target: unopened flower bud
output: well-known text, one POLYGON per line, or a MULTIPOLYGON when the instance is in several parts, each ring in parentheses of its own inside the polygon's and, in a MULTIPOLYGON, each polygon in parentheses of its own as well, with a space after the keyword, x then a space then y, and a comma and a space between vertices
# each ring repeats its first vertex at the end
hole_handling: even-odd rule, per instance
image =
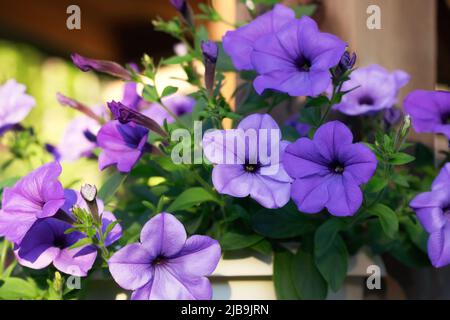
POLYGON ((157 122, 139 112, 128 107, 120 102, 112 101, 107 103, 110 110, 113 115, 114 119, 118 120, 120 123, 125 124, 131 122, 146 128, 164 137, 167 136, 166 132, 161 128, 157 122))
POLYGON ((71 56, 73 62, 81 71, 85 72, 93 70, 103 73, 105 73, 115 77, 120 78, 126 81, 130 81, 131 77, 130 72, 116 62, 104 60, 99 60, 87 58, 80 55, 74 52, 71 56))
POLYGON ((191 25, 192 27, 193 23, 193 17, 192 10, 189 5, 187 1, 188 0, 170 0, 170 2, 180 14, 187 24, 191 25))
POLYGON ((205 71, 205 85, 208 92, 211 97, 213 93, 215 77, 216 65, 218 57, 219 51, 217 44, 214 42, 209 40, 207 41, 202 41, 201 46, 202 52, 204 57, 205 71))
POLYGON ((78 111, 95 120, 100 123, 104 123, 104 119, 103 119, 99 116, 91 109, 89 107, 78 101, 68 97, 58 92, 56 95, 57 101, 63 106, 68 106, 78 111))
POLYGON ((97 193, 97 189, 94 185, 86 184, 81 187, 81 188, 80 192, 82 197, 85 201, 94 219, 97 223, 101 222, 97 203, 96 199, 97 193))

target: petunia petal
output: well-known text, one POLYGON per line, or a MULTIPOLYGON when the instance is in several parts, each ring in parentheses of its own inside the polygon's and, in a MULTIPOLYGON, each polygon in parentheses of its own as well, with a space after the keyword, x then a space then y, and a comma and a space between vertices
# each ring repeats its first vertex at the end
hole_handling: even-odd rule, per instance
POLYGON ((433 266, 437 268, 445 266, 450 264, 450 226, 447 224, 446 226, 439 230, 432 233, 428 240, 428 254, 433 266))
POLYGON ((236 197, 245 197, 249 195, 251 191, 253 184, 254 179, 253 175, 248 173, 243 169, 243 165, 218 165, 214 167, 212 174, 212 178, 213 184, 219 193, 226 194, 236 197))
POLYGON ((323 157, 330 161, 337 159, 339 149, 352 143, 353 137, 352 133, 349 128, 339 121, 333 121, 325 124, 320 127, 316 132, 314 136, 314 142, 316 147, 319 151, 323 157))
POLYGON ((198 277, 210 275, 215 269, 221 257, 221 249, 219 243, 210 237, 198 235, 195 235, 188 238, 184 247, 177 255, 168 261, 168 264, 172 270, 176 270, 176 272, 187 277, 198 277))
POLYGON ((129 290, 135 290, 147 284, 153 277, 154 269, 151 263, 155 256, 154 256, 140 244, 129 244, 118 251, 109 259, 108 263, 110 272, 115 281, 123 288, 129 290))
POLYGON ((444 214, 442 209, 438 207, 428 207, 422 208, 415 209, 416 214, 421 224, 428 233, 432 233, 437 231, 441 229, 445 225, 447 221, 444 214))
POLYGON ((68 248, 60 250, 59 254, 55 258, 53 262, 54 265, 59 271, 76 276, 81 276, 79 277, 87 276, 88 271, 92 268, 97 256, 97 251, 96 247, 90 245, 72 249, 68 249, 68 248))
POLYGON ((329 198, 326 206, 330 213, 335 216, 350 216, 356 213, 361 206, 363 198, 362 193, 357 183, 350 174, 344 172, 344 175, 336 175, 329 181, 328 186, 328 190, 329 198))
POLYGON ((166 258, 170 258, 180 252, 186 241, 187 235, 184 226, 171 214, 163 212, 155 216, 144 225, 141 232, 141 242, 143 247, 155 257, 161 255, 166 258))
POLYGON ((328 185, 330 178, 330 176, 321 177, 316 175, 310 177, 298 179, 293 182, 291 190, 291 196, 294 201, 297 205, 300 211, 306 213, 317 213, 321 211, 325 206, 328 201, 330 196, 328 192, 328 185))

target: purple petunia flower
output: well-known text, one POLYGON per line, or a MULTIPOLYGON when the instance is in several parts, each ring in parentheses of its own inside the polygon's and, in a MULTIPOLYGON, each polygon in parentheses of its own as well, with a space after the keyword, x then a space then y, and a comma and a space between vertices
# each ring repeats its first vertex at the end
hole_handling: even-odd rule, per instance
POLYGON ((133 291, 131 298, 135 300, 190 300, 197 299, 201 300, 212 299, 212 290, 210 282, 206 277, 214 271, 221 256, 220 244, 215 240, 207 236, 195 235, 187 238, 186 232, 183 226, 172 214, 162 213, 157 215, 145 224, 141 232, 139 243, 129 244, 115 253, 108 262, 110 271, 114 279, 122 288, 133 291))
MULTIPOLYGON (((197 101, 192 97, 180 95, 173 95, 171 96, 165 97, 161 100, 167 108, 178 117, 191 113, 197 101)), ((152 119, 161 126, 163 125, 165 120, 169 123, 175 122, 175 120, 171 114, 158 103, 153 103, 146 109, 142 110, 143 114, 152 119)))
POLYGON ((407 114, 411 116, 412 120, 412 124, 415 130, 420 133, 440 133, 444 135, 448 138, 450 138, 450 126, 449 122, 450 116, 450 92, 446 91, 433 91, 417 90, 410 93, 404 100, 404 108, 407 114))
POLYGON ((102 150, 99 156, 99 168, 102 170, 109 166, 115 165, 120 172, 130 172, 145 151, 149 132, 146 128, 140 126, 133 123, 121 124, 117 119, 106 123, 100 130, 97 136, 97 144, 102 150))
POLYGON ((376 65, 369 66, 357 69, 350 74, 351 79, 345 82, 341 91, 352 91, 343 96, 341 103, 334 106, 334 109, 351 116, 364 114, 375 111, 391 108, 395 105, 397 98, 400 89, 408 83, 410 76, 403 71, 398 70, 391 73, 380 66, 376 65))
POLYGON ((65 201, 64 190, 58 178, 62 170, 60 164, 56 162, 52 162, 42 166, 28 174, 17 182, 14 187, 4 189, 2 204, 2 211, 0 214, 0 236, 4 236, 8 240, 14 243, 19 243, 33 224, 39 219, 50 217, 56 214, 59 209, 64 205, 65 201))
POLYGON ((0 86, 0 135, 20 122, 26 117, 35 105, 35 100, 32 96, 25 94, 26 88, 23 84, 18 83, 12 78, 0 86))
POLYGON ((42 269, 48 266, 52 263, 59 271, 76 276, 86 276, 94 263, 97 255, 97 249, 92 245, 86 245, 72 249, 68 249, 74 244, 81 239, 85 238, 85 235, 77 231, 65 234, 65 231, 73 227, 71 224, 54 218, 48 218, 40 220, 33 225, 27 233, 20 244, 15 249, 15 254, 18 261, 21 265, 34 269, 42 269))
POLYGON ((285 149, 288 145, 288 141, 282 141, 279 127, 269 114, 253 114, 243 119, 239 124, 236 130, 218 130, 204 134, 203 145, 204 153, 208 160, 215 164, 212 174, 212 179, 214 186, 219 193, 226 194, 236 197, 245 197, 249 196, 266 208, 281 208, 289 201, 292 180, 286 172, 281 161, 285 149), (243 147, 239 150, 239 145, 243 147), (254 140, 249 139, 253 136, 254 140))
POLYGON ((259 75, 254 82, 254 89, 261 95, 265 89, 271 89, 286 93, 292 96, 316 96, 326 91, 332 81, 329 69, 337 65, 346 49, 346 44, 334 35, 320 32, 315 21, 305 16, 299 20, 295 20, 287 24, 277 32, 260 38, 256 41, 251 57, 252 63, 259 75))
MULTIPOLYGON (((78 207, 85 210, 89 212, 89 208, 86 202, 78 191, 67 189, 65 191, 66 198, 66 202, 62 208, 62 210, 68 214, 73 219, 72 210, 74 206, 78 207)), ((98 213, 101 218, 102 222, 102 232, 106 232, 109 225, 117 220, 113 213, 108 211, 104 211, 104 204, 102 200, 98 198, 96 198, 97 205, 98 209, 98 213)), ((120 239, 122 235, 122 227, 118 222, 109 232, 107 236, 104 241, 105 246, 109 246, 120 239)))
POLYGON ((71 56, 73 62, 81 71, 86 72, 93 70, 99 72, 108 74, 115 77, 120 78, 126 81, 131 80, 130 72, 116 62, 103 60, 89 59, 91 58, 84 57, 74 52, 71 56))
POLYGON ((287 23, 295 19, 295 12, 291 9, 281 4, 277 4, 272 11, 266 13, 260 16, 248 24, 233 31, 228 31, 223 38, 223 46, 225 51, 231 58, 233 63, 237 70, 253 70, 254 68, 251 59, 251 53, 253 52, 255 43, 261 37, 277 31, 287 23))
POLYGON ((432 185, 431 192, 422 193, 416 196, 410 203, 410 207, 415 211, 420 222, 424 228, 430 235, 428 241, 428 255, 434 267, 441 267, 450 264, 450 225, 449 221, 450 211, 450 163, 447 163, 441 170, 439 174, 434 181, 432 185))
POLYGON ((284 158, 284 164, 287 172, 295 180, 292 186, 291 196, 296 203, 300 211, 307 213, 317 213, 326 207, 333 216, 351 216, 361 207, 363 197, 359 186, 369 181, 375 172, 377 164, 376 157, 368 147, 360 143, 352 143, 353 137, 351 132, 342 122, 334 121, 321 126, 316 132, 313 139, 301 138, 294 143, 287 147, 284 158))

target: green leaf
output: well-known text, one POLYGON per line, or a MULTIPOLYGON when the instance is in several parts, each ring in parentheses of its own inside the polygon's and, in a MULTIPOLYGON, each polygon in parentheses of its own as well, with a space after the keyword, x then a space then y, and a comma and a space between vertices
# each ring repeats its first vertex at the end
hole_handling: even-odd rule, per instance
POLYGON ((315 13, 317 9, 317 5, 315 4, 311 4, 307 5, 300 5, 293 7, 294 10, 297 18, 300 18, 304 16, 311 16, 315 13))
POLYGON ((217 42, 219 50, 218 53, 218 57, 216 67, 217 71, 224 72, 228 72, 235 71, 235 69, 231 59, 228 55, 224 50, 223 45, 221 42, 217 42))
POLYGON ((285 207, 277 210, 268 210, 264 209, 253 215, 251 223, 254 230, 258 233, 272 239, 286 239, 296 237, 304 234, 313 231, 315 227, 315 219, 307 215, 299 213, 298 211, 294 212, 285 207))
POLYGON ((165 87, 161 95, 161 97, 165 97, 173 94, 177 92, 179 88, 171 86, 166 86, 168 87, 165 87))
POLYGON ((40 296, 40 292, 35 282, 30 278, 25 280, 20 278, 14 277, 4 279, 0 279, 0 299, 7 300, 15 300, 24 299, 28 300, 32 299, 36 299, 40 296))
POLYGON ((143 91, 142 95, 144 99, 150 102, 154 102, 158 101, 159 98, 158 93, 155 87, 151 85, 145 85, 143 91))
POLYGON ((110 176, 104 184, 103 184, 98 193, 98 198, 102 199, 105 205, 109 203, 113 198, 119 187, 120 187, 127 177, 128 176, 119 172, 115 172, 112 176, 110 176))
POLYGON ((335 241, 335 239, 338 235, 338 232, 345 227, 345 223, 342 219, 338 218, 331 218, 321 225, 316 231, 314 239, 315 253, 320 256, 326 253, 332 246, 335 241))
POLYGON ((341 287, 345 279, 347 274, 348 264, 348 252, 345 244, 342 238, 338 235, 336 235, 333 242, 328 246, 327 250, 323 252, 319 252, 315 251, 315 259, 316 265, 322 275, 327 282, 330 287, 334 292, 338 291, 341 287))
POLYGON ((188 189, 181 193, 171 204, 167 209, 168 212, 172 212, 176 211, 185 210, 204 202, 211 201, 218 202, 217 196, 216 197, 206 190, 200 187, 195 187, 188 189))
POLYGON ((321 116, 321 109, 317 107, 305 107, 301 109, 300 114, 300 120, 298 120, 302 123, 309 124, 315 127, 316 127, 320 124, 321 116))
POLYGON ((397 165, 404 165, 413 162, 415 159, 415 157, 405 153, 399 152, 393 155, 392 155, 389 161, 390 164, 397 165))
POLYGON ((377 193, 384 189, 388 184, 388 180, 382 178, 377 176, 375 176, 369 181, 365 187, 365 192, 368 193, 377 193))
POLYGON ((238 250, 250 247, 261 241, 263 238, 262 236, 255 234, 244 234, 233 231, 231 231, 224 234, 220 241, 221 246, 224 251, 238 250))
POLYGON ((407 233, 412 242, 420 249, 424 252, 427 253, 427 249, 428 235, 427 233, 420 224, 415 217, 408 217, 400 222, 404 226, 407 233))
POLYGON ((85 245, 89 245, 92 244, 92 239, 86 237, 79 240, 75 243, 69 247, 69 249, 73 249, 81 247, 85 245))
POLYGON ((396 236, 398 232, 399 226, 398 218, 396 214, 392 209, 385 205, 380 203, 376 203, 372 208, 368 209, 371 213, 379 217, 380 223, 384 232, 388 237, 392 239, 396 236))
POLYGON ((292 277, 292 269, 291 267, 294 256, 292 253, 286 250, 281 251, 277 251, 274 253, 273 272, 273 278, 277 299, 284 300, 297 300, 301 298, 298 295, 294 285, 294 281, 292 277))
POLYGON ((161 63, 167 65, 172 65, 181 64, 186 62, 190 62, 193 60, 192 56, 188 54, 189 55, 179 56, 174 56, 163 60, 161 63))
POLYGON ((317 268, 314 261, 312 254, 303 251, 300 248, 297 253, 292 259, 291 272, 295 288, 300 298, 304 300, 321 300, 326 298, 328 290, 327 284, 317 268))

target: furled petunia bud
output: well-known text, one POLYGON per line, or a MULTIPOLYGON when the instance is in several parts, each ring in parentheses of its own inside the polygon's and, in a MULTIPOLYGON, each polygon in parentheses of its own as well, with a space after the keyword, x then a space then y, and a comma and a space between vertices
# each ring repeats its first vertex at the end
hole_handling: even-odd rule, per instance
POLYGON ((339 66, 343 72, 344 71, 350 70, 354 67, 357 58, 356 53, 353 53, 351 56, 350 54, 347 50, 343 55, 340 61, 339 66))
POLYGON ((91 109, 87 106, 82 103, 77 101, 62 94, 58 92, 56 95, 56 97, 59 103, 63 106, 68 106, 79 111, 80 112, 93 119, 100 123, 104 123, 104 119, 103 119, 99 116, 91 109))
POLYGON ((186 0, 170 0, 170 2, 180 14, 187 24, 188 24, 192 26, 193 24, 193 17, 192 10, 186 0))
POLYGON ((130 72, 116 62, 104 60, 99 60, 87 58, 80 55, 74 52, 71 56, 73 62, 81 71, 86 72, 93 70, 103 73, 109 74, 109 75, 120 78, 126 81, 131 80, 130 72))
POLYGON ((164 137, 168 134, 158 125, 158 123, 146 116, 141 113, 130 108, 119 102, 112 101, 107 104, 113 115, 115 120, 116 118, 120 123, 125 124, 131 122, 146 128, 164 137))
POLYGON ((216 65, 217 61, 219 52, 217 44, 214 42, 209 40, 207 41, 202 41, 201 46, 202 51, 204 59, 205 69, 205 85, 208 92, 212 97, 214 86, 215 75, 216 65))

